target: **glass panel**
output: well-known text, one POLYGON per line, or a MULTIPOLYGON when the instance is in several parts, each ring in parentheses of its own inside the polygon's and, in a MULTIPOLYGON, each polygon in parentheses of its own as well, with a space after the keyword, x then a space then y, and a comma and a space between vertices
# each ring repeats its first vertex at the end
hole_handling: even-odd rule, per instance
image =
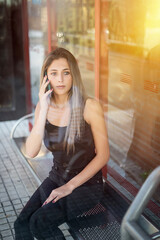
POLYGON ((25 66, 24 60, 25 56, 24 51, 23 30, 22 11, 22 6, 21 1, 17 0, 11 1, 10 0, 6 1, 1 0, 0 3, 0 64, 0 121, 7 120, 11 120, 16 119, 22 116, 26 113, 26 93, 25 78, 26 74, 24 70, 25 69, 24 64, 25 66))
POLYGON ((38 96, 40 80, 40 74, 42 65, 44 58, 48 51, 48 24, 47 19, 48 21, 47 12, 47 8, 46 1, 36 0, 32 1, 28 1, 28 12, 29 32, 29 45, 30 65, 30 71, 31 85, 31 89, 32 103, 34 108, 38 101, 38 96))
POLYGON ((40 73, 41 68, 43 60, 48 51, 51 44, 51 50, 53 50, 56 46, 60 46, 65 48, 72 52, 76 58, 79 64, 80 69, 84 83, 87 92, 90 96, 94 96, 94 31, 95 33, 94 24, 94 0, 88 0, 90 1, 83 0, 73 1, 64 0, 60 1, 54 0, 47 1, 43 0, 36 0, 32 1, 28 1, 29 30, 30 58, 31 87, 32 95, 32 102, 34 107, 38 100, 39 83, 40 73))
POLYGON ((11 9, 10 7, 6 5, 5 1, 1 1, 0 4, 0 57, 0 107, 0 111, 7 111, 15 109, 14 92, 14 76, 13 67, 14 63, 13 62, 12 41, 12 28, 11 13, 11 9))
MULTIPOLYGON (((107 117, 108 119, 108 128, 111 156, 111 160, 119 166, 124 170, 123 175, 131 181, 136 187, 140 187, 148 175, 155 167, 160 165, 160 68, 160 2, 159 0, 149 1, 137 0, 133 1, 127 0, 116 0, 112 1, 101 0, 101 59, 100 94, 101 98, 108 109, 107 117)), ((154 198, 157 202, 160 201, 159 189, 154 198)))
POLYGON ((60 1, 56 0, 56 1, 51 2, 51 12, 55 11, 54 12, 56 15, 56 20, 51 13, 52 20, 51 19, 52 42, 53 48, 55 45, 63 47, 71 51, 78 61, 83 81, 88 94, 91 96, 94 96, 94 58, 95 54, 94 49, 94 36, 95 32, 94 11, 94 0, 74 0, 70 1, 66 0, 60 1))

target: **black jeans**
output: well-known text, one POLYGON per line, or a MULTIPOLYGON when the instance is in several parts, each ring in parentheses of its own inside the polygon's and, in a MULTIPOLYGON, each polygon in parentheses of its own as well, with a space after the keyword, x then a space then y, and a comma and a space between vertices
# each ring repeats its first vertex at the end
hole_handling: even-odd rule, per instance
POLYGON ((102 183, 88 184, 90 185, 85 184, 80 187, 76 189, 69 195, 61 199, 55 203, 50 202, 42 207, 42 205, 46 199, 50 194, 52 190, 64 184, 61 177, 57 175, 56 178, 56 182, 52 181, 50 178, 46 178, 39 188, 36 191, 25 206, 17 219, 14 224, 15 232, 15 240, 33 240, 35 236, 39 240, 51 240, 55 239, 60 240, 65 239, 63 235, 58 226, 67 221, 75 218, 83 212, 87 211, 98 203, 102 195, 103 190, 102 183))
POLYGON ((61 231, 59 230, 58 225, 59 225, 66 221, 66 217, 65 210, 63 204, 63 199, 61 199, 56 203, 54 203, 50 202, 49 204, 45 205, 42 207, 42 205, 53 189, 58 188, 57 184, 52 181, 48 178, 47 178, 36 191, 25 206, 17 219, 14 224, 15 232, 15 239, 18 240, 30 240, 34 239, 34 235, 37 239, 43 239, 47 240, 52 239, 65 239, 61 231))

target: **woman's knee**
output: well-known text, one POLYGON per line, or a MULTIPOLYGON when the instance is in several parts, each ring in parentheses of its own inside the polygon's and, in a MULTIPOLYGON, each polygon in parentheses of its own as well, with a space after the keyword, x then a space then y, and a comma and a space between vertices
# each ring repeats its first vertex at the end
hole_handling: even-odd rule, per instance
POLYGON ((21 229, 23 225, 26 225, 26 223, 25 219, 24 219, 19 216, 19 218, 18 216, 14 223, 14 227, 15 231, 21 229))
POLYGON ((20 223, 19 218, 17 218, 14 223, 14 228, 15 230, 19 228, 20 227, 20 223))
MULTIPOLYGON (((48 218, 46 213, 46 215, 44 214, 40 211, 38 211, 31 216, 30 221, 30 230, 33 236, 37 238, 38 239, 65 239, 62 237, 64 237, 62 233, 59 229, 58 226, 55 220, 55 224, 51 223, 51 222, 48 218), (56 238, 56 237, 60 237, 61 238, 56 238)), ((52 217, 53 219, 53 216, 52 217)))
POLYGON ((27 220, 22 218, 19 216, 14 223, 15 237, 16 240, 25 239, 33 239, 31 235, 30 234, 28 226, 28 222, 27 220))
POLYGON ((43 231, 45 228, 45 221, 43 221, 43 217, 36 213, 35 213, 31 216, 29 224, 30 230, 35 237, 40 235, 43 231))

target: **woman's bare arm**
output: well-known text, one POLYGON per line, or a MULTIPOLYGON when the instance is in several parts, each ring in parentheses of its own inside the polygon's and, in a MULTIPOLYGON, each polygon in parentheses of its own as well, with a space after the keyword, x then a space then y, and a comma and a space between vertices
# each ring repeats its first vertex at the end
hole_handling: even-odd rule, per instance
POLYGON ((41 147, 44 134, 44 129, 46 118, 46 113, 40 109, 40 104, 38 103, 36 107, 35 114, 35 122, 31 132, 26 141, 26 155, 31 158, 34 158, 39 152, 41 147))
POLYGON ((46 77, 44 77, 44 79, 40 89, 39 96, 39 101, 36 107, 35 112, 35 122, 31 132, 29 136, 26 141, 26 155, 31 158, 34 158, 39 153, 44 135, 44 131, 47 113, 48 112, 48 108, 50 101, 50 92, 51 94, 52 90, 45 92, 47 86, 49 82, 46 82, 46 77))

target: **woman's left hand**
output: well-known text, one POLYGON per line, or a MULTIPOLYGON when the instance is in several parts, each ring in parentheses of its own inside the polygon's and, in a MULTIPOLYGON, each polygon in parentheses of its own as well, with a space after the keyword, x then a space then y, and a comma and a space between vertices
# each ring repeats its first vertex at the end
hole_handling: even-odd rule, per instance
POLYGON ((43 205, 47 204, 52 201, 54 203, 58 201, 60 199, 72 193, 73 189, 68 185, 66 184, 62 186, 53 190, 49 196, 43 204, 42 206, 45 206, 43 205))

